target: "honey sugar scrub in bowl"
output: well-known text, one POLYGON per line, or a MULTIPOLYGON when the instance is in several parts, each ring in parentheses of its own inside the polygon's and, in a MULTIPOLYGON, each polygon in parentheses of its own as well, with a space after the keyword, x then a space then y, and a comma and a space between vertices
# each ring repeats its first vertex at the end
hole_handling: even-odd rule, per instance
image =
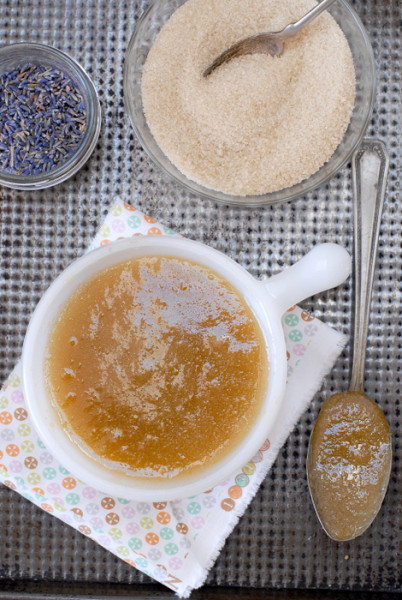
POLYGON ((345 164, 361 140, 370 118, 374 99, 375 75, 372 50, 364 29, 357 15, 345 1, 339 0, 295 37, 286 41, 283 53, 278 57, 257 54, 242 56, 222 65, 207 77, 203 76, 204 71, 222 51, 245 37, 267 31, 277 31, 301 17, 315 5, 314 0, 155 0, 144 13, 136 26, 126 54, 124 78, 124 95, 126 108, 137 136, 150 157, 167 173, 197 195, 222 202, 255 205, 294 199, 323 184, 345 164))
POLYGON ((50 286, 36 308, 27 331, 23 351, 23 376, 27 405, 40 437, 53 455, 78 478, 106 493, 138 500, 169 500, 192 496, 221 483, 254 455, 272 430, 282 401, 286 380, 286 351, 281 316, 292 305, 309 296, 342 283, 350 273, 351 260, 346 250, 334 244, 318 244, 301 261, 264 282, 257 281, 246 270, 224 254, 197 242, 168 236, 144 236, 113 242, 89 253, 72 263, 50 286))

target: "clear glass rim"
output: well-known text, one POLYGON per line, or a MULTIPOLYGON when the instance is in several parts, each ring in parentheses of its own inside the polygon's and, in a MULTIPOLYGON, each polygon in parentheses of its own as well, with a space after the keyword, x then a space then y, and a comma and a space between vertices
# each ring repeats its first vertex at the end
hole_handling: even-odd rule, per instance
MULTIPOLYGON (((123 86, 124 105, 135 133, 145 152, 164 174, 193 194, 215 202, 242 207, 255 207, 264 206, 296 200, 319 188, 335 175, 349 162, 352 155, 361 142, 364 136, 372 115, 375 100, 376 80, 375 75, 376 71, 373 50, 366 30, 359 16, 346 0, 339 0, 338 4, 348 11, 360 34, 366 51, 366 57, 370 66, 368 75, 370 79, 370 93, 367 103, 368 107, 360 129, 348 151, 332 164, 331 161, 338 151, 315 173, 305 180, 291 187, 266 194, 242 196, 233 196, 207 188, 195 182, 191 181, 177 169, 166 156, 164 158, 169 167, 162 163, 142 135, 141 127, 136 123, 135 112, 131 108, 131 102, 129 90, 130 60, 129 60, 143 23, 152 9, 159 0, 153 0, 144 11, 136 24, 127 48, 124 63, 123 86), (326 166, 331 163, 331 173, 326 173, 326 166)), ((331 9, 336 11, 336 5, 331 9)), ((347 131, 343 139, 347 137, 347 131)), ((351 121, 353 120, 354 110, 351 121)), ((146 123, 145 127, 149 129, 146 123)))
POLYGON ((66 53, 49 45, 31 42, 20 42, 0 46, 0 60, 7 57, 8 53, 22 50, 26 52, 28 61, 30 60, 29 51, 35 52, 35 58, 43 54, 43 58, 48 62, 52 57, 65 64, 75 75, 80 84, 80 89, 84 90, 88 106, 88 121, 86 131, 81 143, 75 153, 63 164, 49 172, 35 175, 26 176, 10 174, 0 170, 0 184, 13 189, 26 190, 35 190, 50 187, 64 181, 77 172, 86 162, 94 149, 99 137, 101 126, 101 109, 98 95, 95 87, 89 75, 77 61, 66 53))

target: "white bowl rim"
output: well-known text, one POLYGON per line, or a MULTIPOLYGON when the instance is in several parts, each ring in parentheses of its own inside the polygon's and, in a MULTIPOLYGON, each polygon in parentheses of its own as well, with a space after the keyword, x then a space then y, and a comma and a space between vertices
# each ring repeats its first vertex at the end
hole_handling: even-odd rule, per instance
POLYGON ((29 324, 23 347, 23 379, 28 410, 41 439, 58 461, 80 479, 97 489, 115 496, 147 501, 168 500, 193 496, 219 484, 249 461, 257 452, 268 436, 275 422, 284 392, 286 379, 286 349, 279 311, 265 286, 229 257, 201 243, 175 236, 139 236, 110 243, 88 253, 76 260, 59 275, 45 293, 36 308, 29 324), (90 272, 89 278, 97 271, 122 260, 133 254, 149 255, 154 252, 168 256, 180 256, 208 266, 232 282, 242 294, 257 318, 266 341, 270 371, 267 393, 256 422, 239 446, 216 465, 208 468, 185 481, 164 480, 148 481, 131 477, 120 471, 111 471, 84 454, 65 432, 56 413, 45 393, 43 371, 44 353, 48 333, 54 320, 67 299, 81 282, 88 279, 88 268, 90 272))

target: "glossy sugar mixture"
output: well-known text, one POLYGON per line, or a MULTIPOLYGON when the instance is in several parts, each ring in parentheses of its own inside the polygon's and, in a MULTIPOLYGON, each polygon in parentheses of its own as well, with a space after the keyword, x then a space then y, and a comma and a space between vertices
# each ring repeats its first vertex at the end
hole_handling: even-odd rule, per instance
POLYGON ((121 263, 103 271, 79 289, 68 302, 54 326, 49 342, 46 371, 49 393, 71 438, 88 454, 108 467, 122 469, 135 476, 172 477, 208 466, 223 457, 243 438, 254 424, 266 391, 268 368, 265 343, 261 330, 252 312, 238 292, 221 277, 204 267, 185 260, 168 257, 145 257, 121 263))

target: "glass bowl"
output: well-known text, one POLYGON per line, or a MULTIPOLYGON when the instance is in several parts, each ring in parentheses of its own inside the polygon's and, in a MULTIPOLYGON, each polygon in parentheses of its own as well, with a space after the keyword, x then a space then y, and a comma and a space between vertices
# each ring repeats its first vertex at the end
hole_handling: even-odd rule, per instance
MULTIPOLYGON (((73 59, 63 52, 47 45, 27 42, 23 42, 4 46, 0 48, 0 76, 27 65, 43 66, 55 69, 70 78, 73 84, 82 96, 86 114, 86 128, 82 138, 66 160, 58 162, 55 167, 37 174, 20 174, 7 172, 2 162, 2 149, 0 145, 0 184, 12 188, 22 190, 31 190, 47 188, 62 182, 78 171, 88 159, 93 151, 99 136, 101 121, 101 111, 98 97, 95 87, 84 69, 73 59)), ((9 112, 0 111, 0 135, 8 118, 9 112)))
POLYGON ((180 7, 186 0, 154 0, 140 18, 133 33, 126 53, 124 69, 124 98, 125 106, 135 132, 145 151, 159 168, 194 194, 217 202, 253 206, 289 201, 300 197, 321 186, 348 162, 353 152, 361 141, 371 117, 375 94, 375 66, 372 48, 366 32, 358 16, 345 0, 340 0, 331 6, 329 11, 341 28, 348 41, 353 57, 356 76, 356 93, 355 104, 350 123, 342 141, 333 155, 321 168, 307 179, 293 186, 262 195, 234 196, 210 189, 190 180, 177 169, 160 149, 149 128, 143 112, 141 88, 142 70, 150 49, 159 31, 176 9, 180 7))

